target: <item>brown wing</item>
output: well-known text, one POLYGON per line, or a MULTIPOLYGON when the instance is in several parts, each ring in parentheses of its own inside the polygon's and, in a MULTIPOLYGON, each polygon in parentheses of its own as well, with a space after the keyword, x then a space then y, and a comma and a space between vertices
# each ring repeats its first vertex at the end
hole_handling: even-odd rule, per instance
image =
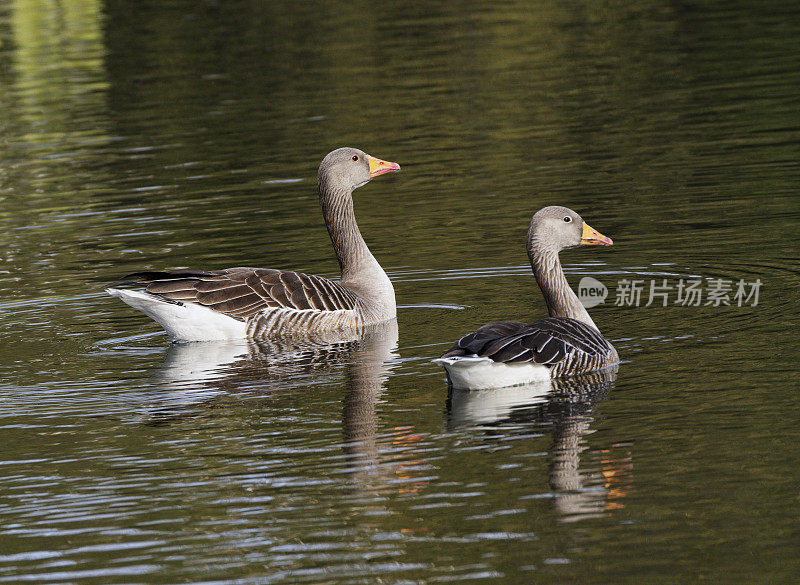
POLYGON ((321 277, 288 271, 257 268, 231 268, 214 271, 188 271, 184 270, 134 273, 126 276, 124 284, 146 284, 146 291, 173 302, 194 302, 208 307, 242 321, 268 308, 289 308, 301 310, 306 309, 324 311, 349 310, 356 309, 357 298, 339 283, 321 277))
POLYGON ((614 353, 614 348, 596 329, 580 321, 568 318, 547 318, 528 324, 515 321, 507 321, 490 323, 461 338, 442 357, 476 356, 487 357, 496 362, 509 363, 519 363, 530 362, 566 370, 573 368, 605 365, 606 358, 614 353))

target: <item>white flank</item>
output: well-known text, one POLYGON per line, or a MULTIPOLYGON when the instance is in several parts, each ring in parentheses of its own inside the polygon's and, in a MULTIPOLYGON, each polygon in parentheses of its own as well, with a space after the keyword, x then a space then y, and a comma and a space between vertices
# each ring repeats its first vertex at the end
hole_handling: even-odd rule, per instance
POLYGON ((457 389, 483 389, 500 388, 550 380, 550 370, 544 365, 527 363, 513 364, 495 362, 489 358, 473 356, 475 357, 460 357, 438 358, 431 361, 443 365, 449 376, 452 386, 457 389))
POLYGON ((247 338, 246 324, 233 318, 211 309, 194 303, 184 302, 180 304, 165 301, 152 294, 130 290, 109 288, 105 290, 111 295, 119 298, 125 303, 149 316, 164 328, 172 341, 212 341, 247 338))

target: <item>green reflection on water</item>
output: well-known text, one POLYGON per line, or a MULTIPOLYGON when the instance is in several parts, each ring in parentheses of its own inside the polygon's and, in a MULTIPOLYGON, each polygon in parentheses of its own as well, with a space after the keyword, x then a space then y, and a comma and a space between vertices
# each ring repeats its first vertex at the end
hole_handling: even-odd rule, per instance
POLYGON ((102 112, 104 107, 104 92, 109 87, 105 76, 103 56, 101 1, 82 1, 58 2, 29 0, 12 2, 9 21, 13 36, 8 42, 12 48, 10 55, 13 62, 14 121, 27 127, 18 137, 33 147, 46 147, 54 143, 102 136, 102 129, 93 127, 76 127, 75 112, 102 112))

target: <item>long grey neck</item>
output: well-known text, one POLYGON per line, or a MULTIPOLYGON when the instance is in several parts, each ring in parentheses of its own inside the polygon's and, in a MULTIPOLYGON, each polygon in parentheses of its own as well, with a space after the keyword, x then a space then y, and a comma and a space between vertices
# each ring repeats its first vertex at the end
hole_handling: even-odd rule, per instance
POLYGON ((325 221, 341 271, 341 283, 357 294, 379 318, 393 318, 395 314, 395 298, 392 283, 368 248, 361 234, 355 219, 352 196, 352 190, 330 184, 321 176, 318 185, 319 199, 325 221))
POLYGON ((550 317, 565 317, 578 320, 597 328, 585 308, 569 285, 564 274, 559 258, 558 251, 547 247, 537 247, 535 239, 528 242, 528 253, 535 277, 545 299, 550 317))

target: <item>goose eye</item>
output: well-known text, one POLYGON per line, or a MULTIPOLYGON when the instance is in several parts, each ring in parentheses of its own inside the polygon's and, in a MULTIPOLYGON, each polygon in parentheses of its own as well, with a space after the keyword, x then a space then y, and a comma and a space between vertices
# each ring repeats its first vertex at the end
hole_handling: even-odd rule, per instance
POLYGON ((565 216, 563 219, 564 222, 566 223, 570 223, 572 222, 572 218, 569 216, 565 216))
POLYGON ((359 160, 359 156, 357 155, 353 155, 352 158, 353 161, 357 161, 359 160))

